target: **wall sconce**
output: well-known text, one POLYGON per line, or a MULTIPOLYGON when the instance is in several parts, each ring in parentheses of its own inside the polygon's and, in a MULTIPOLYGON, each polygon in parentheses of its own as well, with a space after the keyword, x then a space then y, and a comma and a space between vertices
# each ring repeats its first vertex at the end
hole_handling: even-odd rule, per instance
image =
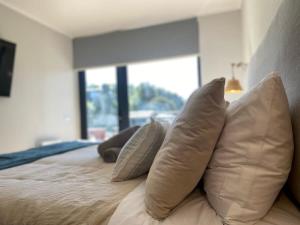
POLYGON ((241 85, 239 80, 235 78, 235 68, 242 68, 246 66, 246 64, 241 62, 237 63, 232 63, 231 66, 232 73, 232 77, 227 83, 225 90, 226 93, 240 93, 243 89, 241 85))

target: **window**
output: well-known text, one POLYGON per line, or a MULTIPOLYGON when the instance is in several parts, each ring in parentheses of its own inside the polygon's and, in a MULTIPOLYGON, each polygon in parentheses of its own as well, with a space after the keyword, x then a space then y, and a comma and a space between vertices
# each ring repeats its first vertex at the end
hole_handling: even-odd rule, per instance
POLYGON ((142 63, 132 64, 122 67, 109 67, 97 69, 90 69, 80 73, 85 79, 80 79, 81 89, 82 132, 83 138, 87 138, 93 140, 104 140, 110 137, 126 127, 136 125, 142 125, 150 121, 151 117, 163 120, 172 121, 178 113, 191 93, 199 86, 199 71, 198 58, 196 56, 172 59, 142 63))
POLYGON ((130 125, 141 125, 149 121, 151 117, 172 121, 182 107, 189 96, 198 86, 199 81, 198 78, 197 57, 186 57, 184 58, 180 58, 158 61, 128 65, 128 83, 129 93, 130 125))

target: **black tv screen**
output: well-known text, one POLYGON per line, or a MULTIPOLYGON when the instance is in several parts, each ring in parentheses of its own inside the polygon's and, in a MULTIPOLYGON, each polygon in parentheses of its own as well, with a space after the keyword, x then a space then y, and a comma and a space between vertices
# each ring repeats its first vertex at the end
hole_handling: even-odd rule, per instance
POLYGON ((10 96, 12 81, 14 62, 16 45, 12 43, 0 39, 0 96, 10 97, 8 96, 10 96))

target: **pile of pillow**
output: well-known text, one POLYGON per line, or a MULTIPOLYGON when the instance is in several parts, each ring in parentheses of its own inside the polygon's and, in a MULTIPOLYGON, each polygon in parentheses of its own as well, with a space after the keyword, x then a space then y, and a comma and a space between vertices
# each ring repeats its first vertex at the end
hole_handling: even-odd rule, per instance
POLYGON ((136 178, 145 174, 148 172, 152 164, 156 154, 160 147, 165 137, 166 132, 169 126, 169 122, 155 120, 151 118, 151 122, 141 127, 135 126, 125 129, 118 134, 103 142, 98 147, 98 152, 99 154, 105 162, 116 162, 112 175, 111 182, 117 182, 124 181, 136 178))
POLYGON ((190 97, 181 112, 170 126, 154 121, 140 128, 129 140, 122 149, 118 158, 113 174, 112 181, 120 181, 133 178, 149 172, 146 182, 145 199, 144 199, 146 211, 155 219, 161 220, 167 217, 195 188, 202 177, 204 177, 204 188, 207 194, 207 199, 218 215, 222 217, 224 224, 253 224, 267 213, 287 179, 291 166, 293 154, 293 138, 290 114, 287 99, 281 79, 277 74, 271 74, 241 98, 228 106, 224 99, 224 89, 225 79, 216 79, 195 91, 190 97))

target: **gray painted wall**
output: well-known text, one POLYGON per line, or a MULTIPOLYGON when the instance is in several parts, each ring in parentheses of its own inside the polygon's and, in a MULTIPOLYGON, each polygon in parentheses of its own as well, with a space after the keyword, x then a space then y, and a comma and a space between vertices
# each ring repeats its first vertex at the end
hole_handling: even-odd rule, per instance
MULTIPOLYGON (((232 77, 230 64, 233 62, 238 62, 243 61, 242 52, 242 30, 241 15, 240 11, 231 11, 233 12, 228 12, 209 16, 199 17, 200 36, 201 60, 201 70, 203 85, 218 77, 224 77, 228 80, 232 77)), ((247 90, 245 74, 243 70, 236 70, 236 76, 242 83, 244 90, 247 90)), ((232 101, 238 99, 243 93, 240 94, 234 93, 235 94, 225 93, 225 100, 232 101)))
POLYGON ((143 28, 125 31, 114 32, 96 36, 77 38, 73 40, 74 58, 74 65, 75 69, 97 67, 107 65, 120 65, 133 62, 144 61, 156 59, 195 54, 199 54, 198 27, 197 19, 190 19, 181 21, 143 28))
POLYGON ((77 76, 74 74, 72 62, 72 40, 64 35, 57 33, 38 23, 4 6, 0 5, 0 38, 6 39, 17 44, 11 96, 10 98, 0 97, 0 153, 18 151, 32 147, 40 141, 50 138, 56 138, 64 140, 71 140, 79 138, 80 130, 79 121, 78 88, 77 76))

